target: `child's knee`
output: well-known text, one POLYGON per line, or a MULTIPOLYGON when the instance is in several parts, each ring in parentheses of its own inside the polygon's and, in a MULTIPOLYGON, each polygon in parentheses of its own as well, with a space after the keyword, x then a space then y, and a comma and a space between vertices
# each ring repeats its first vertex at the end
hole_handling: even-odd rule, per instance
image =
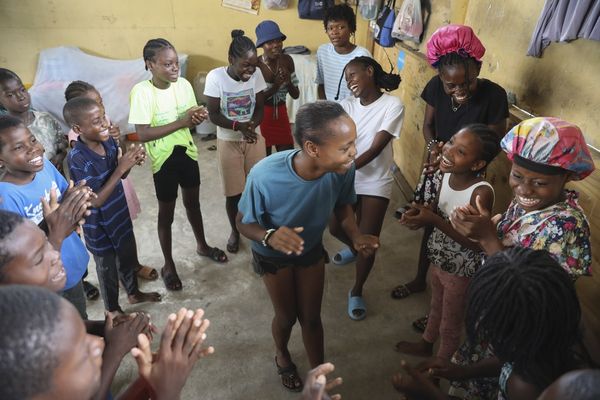
POLYGON ((322 322, 321 317, 322 316, 319 315, 312 317, 307 317, 303 316, 299 317, 299 321, 303 329, 313 330, 317 330, 322 328, 322 322))
POLYGON ((276 314, 274 319, 274 323, 281 329, 291 329, 295 324, 297 320, 296 316, 288 315, 276 314))

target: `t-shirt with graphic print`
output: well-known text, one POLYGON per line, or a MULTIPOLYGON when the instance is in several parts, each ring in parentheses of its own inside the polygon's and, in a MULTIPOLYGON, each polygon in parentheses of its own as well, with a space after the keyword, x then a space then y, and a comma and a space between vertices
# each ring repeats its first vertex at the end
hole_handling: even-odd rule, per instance
MULTIPOLYGON (((150 80, 140 82, 133 87, 130 94, 130 105, 129 124, 149 125, 152 127, 161 126, 174 122, 183 116, 188 109, 198 105, 191 85, 185 78, 180 78, 165 89, 156 88, 150 80)), ((146 151, 152 163, 152 172, 157 173, 171 154, 175 146, 182 146, 186 148, 186 153, 192 160, 197 160, 197 148, 193 141, 190 130, 186 127, 175 131, 162 138, 145 143, 146 151)))
MULTIPOLYGON (((227 71, 227 67, 219 67, 211 71, 207 74, 205 86, 204 95, 220 99, 220 110, 222 115, 230 120, 240 122, 247 122, 253 117, 256 101, 256 94, 265 90, 267 86, 261 71, 257 68, 255 72, 247 82, 237 81, 230 77, 227 71)), ((217 126, 217 137, 222 140, 229 141, 242 141, 243 139, 241 132, 235 131, 217 126)), ((257 125, 256 131, 258 134, 260 129, 257 125)))

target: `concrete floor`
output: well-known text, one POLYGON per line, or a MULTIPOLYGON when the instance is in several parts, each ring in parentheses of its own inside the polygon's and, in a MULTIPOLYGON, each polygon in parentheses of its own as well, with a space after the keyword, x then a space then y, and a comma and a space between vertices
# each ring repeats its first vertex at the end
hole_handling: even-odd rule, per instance
MULTIPOLYGON (((270 329, 272 307, 261 279, 251 270, 249 242, 244 239, 237 254, 229 255, 230 261, 222 266, 195 255, 195 244, 183 206, 178 202, 173 229, 175 261, 185 288, 180 292, 166 292, 161 280, 141 283, 142 291, 157 290, 163 295, 163 302, 130 306, 121 290, 121 304, 127 312, 142 310, 150 313, 155 324, 162 330, 168 314, 182 307, 204 309, 211 322, 207 342, 215 348, 215 354, 200 361, 191 374, 183 393, 182 399, 292 399, 300 396, 286 391, 280 384, 274 363, 274 349, 270 329)), ((324 324, 326 359, 336 365, 335 376, 343 376, 344 383, 337 392, 345 399, 393 399, 399 397, 391 385, 391 375, 398 371, 402 356, 392 349, 398 339, 419 339, 410 326, 411 321, 427 311, 429 298, 425 293, 417 294, 403 300, 393 300, 389 293, 394 286, 411 278, 414 273, 421 232, 414 232, 404 228, 395 222, 392 211, 405 202, 396 187, 381 236, 381 245, 374 269, 365 287, 368 314, 365 320, 356 322, 347 317, 347 293, 354 281, 354 265, 338 266, 327 264, 322 314, 324 324)), ((229 230, 217 167, 216 152, 205 150, 215 141, 203 142, 196 138, 199 149, 199 159, 202 182, 201 189, 201 203, 208 244, 224 249, 229 230)), ((156 231, 157 207, 149 163, 133 170, 131 176, 142 205, 142 212, 134 224, 141 262, 159 269, 163 261, 156 231)), ((127 355, 112 386, 116 394, 138 375, 133 357, 127 355)), ((290 350, 302 376, 306 374, 308 367, 299 328, 296 324, 290 343, 290 350)), ((88 313, 93 320, 103 318, 102 301, 88 302, 88 313)), ((326 233, 324 243, 332 256, 340 248, 341 244, 326 233)), ((90 264, 90 282, 97 283, 93 259, 90 264)))

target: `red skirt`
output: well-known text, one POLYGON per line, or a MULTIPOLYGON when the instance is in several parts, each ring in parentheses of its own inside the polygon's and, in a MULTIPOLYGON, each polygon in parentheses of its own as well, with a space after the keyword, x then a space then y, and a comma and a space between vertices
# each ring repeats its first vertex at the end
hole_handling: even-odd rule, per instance
POLYGON ((281 103, 279 106, 264 105, 264 114, 263 119, 260 125, 261 134, 265 138, 266 146, 269 147, 273 145, 293 145, 294 141, 292 135, 289 120, 285 103, 281 103))

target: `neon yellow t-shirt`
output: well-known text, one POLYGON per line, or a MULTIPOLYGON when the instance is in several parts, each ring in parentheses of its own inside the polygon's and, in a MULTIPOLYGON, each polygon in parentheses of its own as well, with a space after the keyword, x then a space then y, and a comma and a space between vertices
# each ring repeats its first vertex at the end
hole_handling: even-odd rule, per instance
MULTIPOLYGON (((155 87, 150 80, 140 82, 133 87, 130 94, 130 106, 129 123, 143 125, 148 124, 152 127, 166 125, 179 119, 188 109, 197 105, 192 87, 186 79, 180 77, 177 81, 173 83, 166 89, 160 89, 155 87)), ((145 143, 146 151, 152 163, 152 172, 157 173, 172 153, 174 146, 178 145, 186 147, 186 153, 192 160, 197 160, 198 151, 190 132, 189 128, 182 128, 162 138, 145 143)))

